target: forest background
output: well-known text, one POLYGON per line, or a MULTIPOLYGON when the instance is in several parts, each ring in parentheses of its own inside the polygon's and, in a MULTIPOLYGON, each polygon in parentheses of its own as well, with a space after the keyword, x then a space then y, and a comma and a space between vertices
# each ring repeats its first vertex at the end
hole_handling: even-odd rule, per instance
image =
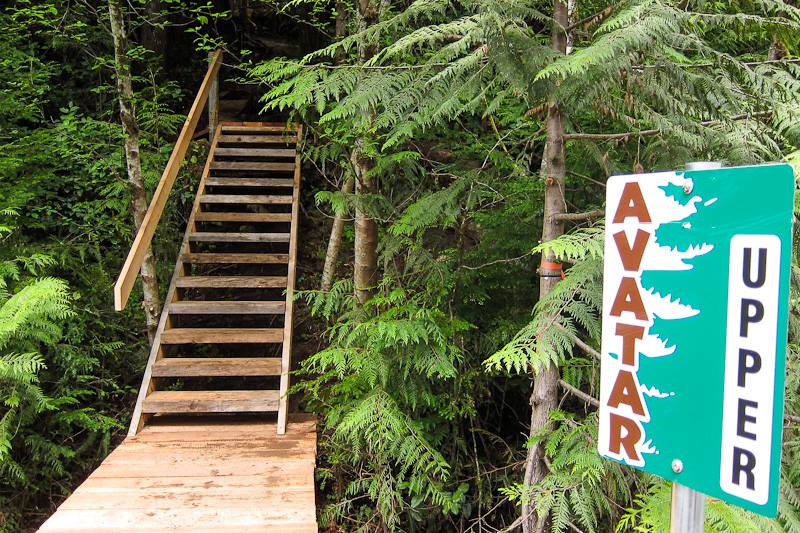
MULTIPOLYGON (((730 165, 777 161, 800 162, 800 12, 791 1, 599 1, 294 0, 289 2, 153 0, 11 0, 0 7, 0 527, 5 532, 34 530, 122 437, 138 389, 148 348, 147 319, 139 289, 125 313, 113 312, 112 285, 132 239, 137 185, 129 180, 130 128, 120 126, 120 101, 134 109, 145 193, 156 185, 204 69, 208 50, 225 49, 224 96, 241 102, 239 115, 302 121, 306 127, 300 278, 297 395, 301 408, 320 414, 320 519, 327 531, 666 531, 670 484, 598 457, 596 443, 604 182, 612 174, 681 168, 689 160, 718 160, 730 165), (128 50, 116 59, 110 13, 120 13, 128 50), (129 72, 134 93, 126 98, 118 80, 129 72)), ((787 373, 782 483, 778 518, 770 521, 711 499, 706 510, 707 531, 800 531, 800 305, 795 251, 787 373)), ((161 296, 186 222, 208 143, 198 139, 180 175, 152 248, 161 296)))

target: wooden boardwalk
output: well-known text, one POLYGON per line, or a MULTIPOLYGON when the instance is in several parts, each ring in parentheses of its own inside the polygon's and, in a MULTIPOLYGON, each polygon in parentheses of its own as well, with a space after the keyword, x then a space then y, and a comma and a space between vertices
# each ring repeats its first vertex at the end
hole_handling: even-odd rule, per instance
POLYGON ((127 437, 41 527, 41 532, 116 532, 125 531, 148 532, 285 532, 300 533, 317 531, 315 507, 314 474, 316 447, 316 431, 314 419, 308 415, 291 415, 286 433, 277 436, 275 422, 197 418, 156 418, 135 436, 127 437))

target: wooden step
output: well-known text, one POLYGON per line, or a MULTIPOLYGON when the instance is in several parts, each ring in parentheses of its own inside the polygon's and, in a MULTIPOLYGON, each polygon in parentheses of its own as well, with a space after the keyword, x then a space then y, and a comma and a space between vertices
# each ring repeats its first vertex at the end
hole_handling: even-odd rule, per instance
POLYGON ((237 125, 224 125, 223 123, 222 128, 223 133, 276 133, 285 132, 288 134, 295 134, 296 130, 292 128, 288 129, 283 125, 276 125, 272 126, 268 125, 247 125, 243 124, 237 125))
POLYGON ((157 377, 212 377, 235 376, 265 376, 280 375, 281 369, 281 359, 276 357, 253 358, 249 357, 232 357, 230 358, 163 358, 156 361, 152 368, 152 376, 157 377))
POLYGON ((284 205, 292 203, 292 196, 288 195, 256 195, 234 194, 219 195, 215 194, 202 194, 200 197, 200 203, 247 204, 280 204, 284 205))
POLYGON ((220 147, 215 150, 215 156, 231 156, 254 157, 294 158, 296 154, 295 149, 282 149, 276 148, 272 149, 268 148, 226 148, 220 147))
POLYGON ((295 163, 267 162, 226 161, 225 162, 217 161, 212 161, 210 168, 212 170, 246 170, 269 171, 293 171, 295 167, 295 163))
POLYGON ((296 135, 293 133, 282 135, 225 135, 227 134, 220 135, 218 142, 221 143, 236 143, 259 144, 294 144, 296 141, 296 135))
POLYGON ((279 301, 182 301, 169 304, 168 311, 171 314, 263 314, 276 315, 285 313, 285 302, 279 301))
POLYGON ((195 212, 195 221, 202 222, 291 222, 291 213, 249 213, 227 212, 202 212, 195 212))
POLYGON ((183 276, 176 279, 176 287, 183 288, 285 288, 287 284, 287 276, 183 276))
POLYGON ((230 344, 269 343, 283 343, 284 328, 171 328, 163 331, 160 338, 161 344, 209 344, 213 343, 230 344))
POLYGON ((227 232, 194 232, 189 234, 189 240, 195 242, 281 242, 285 243, 290 241, 290 233, 263 233, 247 232, 243 233, 227 232))
POLYGON ((207 177, 205 181, 205 186, 228 186, 267 187, 293 187, 294 183, 293 179, 267 178, 249 178, 227 177, 207 177))
POLYGON ((181 256, 181 260, 188 263, 205 264, 284 264, 288 263, 288 254, 243 253, 186 253, 181 256))
POLYGON ((196 413, 217 412, 221 413, 236 412, 252 412, 275 411, 278 407, 279 392, 274 390, 236 390, 232 391, 153 391, 143 400, 142 409, 144 413, 196 413))

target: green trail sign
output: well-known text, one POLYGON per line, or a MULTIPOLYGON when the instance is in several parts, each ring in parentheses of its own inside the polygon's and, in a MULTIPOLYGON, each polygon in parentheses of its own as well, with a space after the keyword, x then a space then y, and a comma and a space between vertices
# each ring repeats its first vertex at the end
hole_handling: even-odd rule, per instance
POLYGON ((794 177, 789 165, 767 165, 736 168, 614 176, 608 181, 607 192, 599 440, 600 454, 766 516, 776 515, 781 445, 785 356, 787 334, 794 177))

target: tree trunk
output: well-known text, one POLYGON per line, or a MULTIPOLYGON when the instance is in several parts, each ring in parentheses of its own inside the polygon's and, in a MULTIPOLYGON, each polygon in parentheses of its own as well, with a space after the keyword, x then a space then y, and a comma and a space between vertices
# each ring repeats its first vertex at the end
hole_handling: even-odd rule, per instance
MULTIPOLYGON (((340 249, 345 219, 344 215, 337 213, 334 219, 329 240, 323 271, 320 289, 324 291, 330 290, 336 270, 337 262, 340 249)), ((345 181, 341 189, 342 194, 348 194, 352 193, 354 185, 354 180, 349 176, 345 181)))
MULTIPOLYGON (((131 191, 131 204, 135 226, 134 235, 142 224, 148 205, 142 177, 138 129, 133 102, 133 95, 130 66, 127 56, 128 44, 124 20, 118 0, 109 0, 109 11, 114 48, 117 89, 120 108, 120 118, 125 138, 124 143, 129 184, 131 191)), ((155 265, 151 249, 149 247, 145 254, 141 269, 143 292, 143 303, 149 339, 152 345, 158 322, 160 306, 155 265)))
POLYGON ((162 12, 162 0, 147 0, 144 11, 146 20, 142 28, 141 42, 143 47, 155 53, 159 62, 163 61, 166 49, 166 40, 167 34, 163 25, 164 19, 162 12))
MULTIPOLYGON (((344 215, 336 214, 334 220, 332 227, 325 259, 320 289, 324 291, 330 290, 336 270, 345 220, 344 215)), ((336 2, 335 34, 337 41, 345 36, 347 25, 347 7, 344 1, 338 0, 336 2)), ((342 186, 341 191, 344 195, 353 193, 354 182, 353 178, 348 176, 342 186)), ((341 49, 336 52, 335 60, 338 64, 344 55, 341 49)))
MULTIPOLYGON (((368 214, 358 202, 355 209, 354 270, 354 290, 356 298, 359 304, 363 304, 369 298, 372 293, 376 282, 378 233, 376 221, 368 214)), ((363 139, 358 139, 351 158, 356 176, 355 185, 356 197, 375 193, 373 178, 366 174, 373 168, 373 161, 363 153, 363 139)))
MULTIPOLYGON (((361 305, 369 298, 373 291, 376 282, 378 233, 376 221, 367 213, 358 197, 376 192, 374 180, 368 173, 374 166, 374 161, 365 151, 366 140, 363 136, 356 139, 354 148, 351 154, 351 161, 355 175, 356 208, 355 213, 355 229, 354 292, 357 300, 361 305)), ((379 17, 378 6, 375 0, 359 0, 357 13, 358 17, 358 30, 362 31, 377 22, 379 17)), ((377 47, 373 44, 363 42, 359 43, 359 60, 363 64, 375 54, 377 47)), ((368 110, 363 118, 363 129, 367 131, 374 118, 374 111, 368 110)))
MULTIPOLYGON (((566 212, 564 186, 566 170, 563 138, 563 110, 554 97, 548 103, 548 112, 546 125, 547 137, 543 157, 544 180, 545 184, 543 229, 542 242, 549 241, 563 234, 563 222, 556 220, 556 215, 566 212)), ((537 436, 552 427, 549 416, 558 404, 559 368, 555 365, 548 365, 533 378, 533 390, 530 400, 532 410, 531 415, 530 436, 537 436)), ((559 53, 566 54, 568 41, 566 31, 569 19, 568 5, 561 0, 555 0, 551 48, 559 53)), ((547 472, 544 447, 541 443, 530 446, 526 459, 524 482, 527 487, 542 481, 547 472)), ((547 515, 538 516, 535 510, 535 501, 529 501, 522 506, 523 533, 544 533, 547 522, 547 515)), ((551 253, 542 256, 542 266, 540 270, 540 299, 549 293, 560 279, 560 271, 552 268, 546 263, 555 263, 556 259, 551 253)))

